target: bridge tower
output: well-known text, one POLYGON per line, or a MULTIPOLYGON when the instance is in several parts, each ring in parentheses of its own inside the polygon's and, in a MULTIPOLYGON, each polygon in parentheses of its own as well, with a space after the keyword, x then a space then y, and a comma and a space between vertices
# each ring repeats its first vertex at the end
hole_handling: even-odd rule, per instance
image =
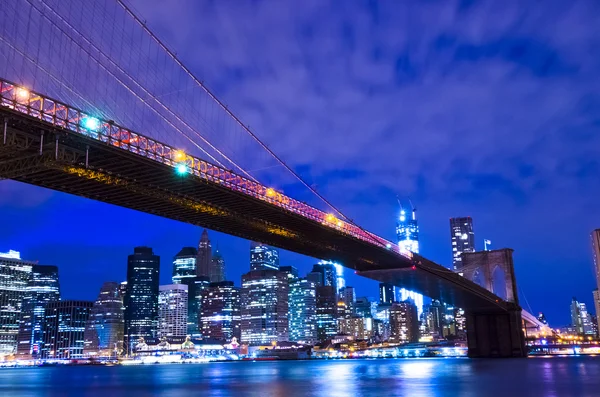
POLYGON ((522 326, 521 308, 519 305, 512 253, 513 249, 505 248, 496 250, 462 254, 462 265, 457 271, 464 277, 487 289, 505 301, 508 305, 508 311, 499 312, 495 311, 471 309, 465 311, 466 317, 468 351, 469 357, 526 357, 525 341, 522 326))

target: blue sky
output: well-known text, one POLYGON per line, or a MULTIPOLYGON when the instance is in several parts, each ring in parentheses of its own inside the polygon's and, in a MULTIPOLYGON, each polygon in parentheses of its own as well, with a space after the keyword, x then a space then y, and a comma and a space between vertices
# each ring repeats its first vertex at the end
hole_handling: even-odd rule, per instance
MULTIPOLYGON (((418 208, 422 254, 447 267, 451 262, 449 217, 472 216, 479 250, 485 238, 491 240, 494 248, 514 248, 517 277, 525 308, 544 312, 555 327, 569 322, 569 301, 574 295, 592 307, 593 271, 589 233, 600 226, 600 186, 600 4, 594 1, 545 1, 543 6, 521 1, 291 2, 259 1, 179 1, 137 0, 129 2, 148 24, 209 87, 277 153, 320 192, 362 226, 392 239, 398 210, 396 196, 410 197, 418 208)), ((60 266, 64 297, 94 299, 103 281, 125 279, 126 257, 138 243, 152 246, 162 258, 162 281, 169 280, 171 257, 184 245, 195 245, 202 229, 100 203, 6 181, 0 181, 0 209, 5 223, 0 232, 0 249, 20 249, 25 257, 60 266)), ((238 284, 242 273, 248 270, 249 242, 211 232, 214 247, 218 243, 227 262, 228 276, 238 284)), ((375 283, 350 275, 348 283, 357 287, 359 295, 377 295, 375 283)), ((307 271, 314 260, 282 252, 282 261, 307 271)))

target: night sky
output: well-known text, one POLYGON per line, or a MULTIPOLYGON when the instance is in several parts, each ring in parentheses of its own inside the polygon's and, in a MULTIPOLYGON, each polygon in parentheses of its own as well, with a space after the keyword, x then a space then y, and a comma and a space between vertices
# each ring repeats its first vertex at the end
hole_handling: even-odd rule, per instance
MULTIPOLYGON (((574 295, 593 311, 592 291, 595 286, 589 234, 600 225, 600 7, 597 1, 494 2, 476 1, 346 1, 178 1, 138 0, 129 2, 150 26, 265 142, 312 185, 360 225, 392 240, 399 208, 395 196, 410 197, 418 209, 421 254, 447 267, 451 264, 449 217, 472 216, 478 250, 483 248, 483 239, 491 239, 493 248, 513 248, 522 306, 533 313, 544 312, 554 328, 570 322, 569 303, 574 295)), ((202 228, 10 181, 0 181, 0 251, 19 250, 24 258, 59 266, 63 298, 94 299, 104 281, 125 279, 127 257, 136 245, 150 245, 161 258, 161 283, 170 282, 172 258, 182 246, 196 245, 202 228)), ((241 274, 249 270, 249 242, 210 231, 213 248, 219 247, 225 259, 228 277, 239 285, 241 274)), ((356 276, 347 270, 347 284, 357 288, 357 296, 377 296, 377 283, 356 276)), ((281 251, 281 265, 296 265, 304 275, 317 260, 281 251)))

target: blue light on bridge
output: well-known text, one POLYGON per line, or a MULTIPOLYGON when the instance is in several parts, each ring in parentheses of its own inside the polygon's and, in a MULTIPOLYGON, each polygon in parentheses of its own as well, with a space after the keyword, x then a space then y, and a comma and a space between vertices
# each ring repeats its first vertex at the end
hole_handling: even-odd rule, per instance
POLYGON ((92 117, 86 117, 82 119, 82 124, 84 128, 89 130, 92 131, 96 131, 99 127, 101 122, 97 119, 92 117))
POLYGON ((188 173, 188 168, 186 164, 181 163, 176 166, 176 172, 181 175, 188 173))

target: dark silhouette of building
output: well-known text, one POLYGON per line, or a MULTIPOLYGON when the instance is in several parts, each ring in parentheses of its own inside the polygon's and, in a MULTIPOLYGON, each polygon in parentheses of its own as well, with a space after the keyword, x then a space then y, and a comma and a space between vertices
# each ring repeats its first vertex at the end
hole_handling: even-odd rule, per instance
POLYGON ((279 270, 279 254, 276 249, 260 243, 254 242, 251 243, 250 258, 250 270, 279 270))
POLYGON ((120 288, 120 284, 116 282, 105 282, 101 288, 97 300, 94 302, 84 334, 85 341, 84 350, 84 355, 106 357, 115 356, 123 349, 124 327, 124 312, 123 299, 120 288))
POLYGON ((337 294, 334 286, 326 285, 328 286, 320 286, 316 287, 316 311, 317 333, 317 339, 321 342, 326 341, 337 334, 337 294))
POLYGON ((60 301, 60 290, 58 274, 58 268, 55 266, 32 265, 32 276, 29 282, 25 296, 23 299, 22 312, 18 337, 17 352, 19 358, 26 359, 30 358, 34 359, 40 356, 41 349, 43 342, 43 327, 45 320, 45 309, 49 302, 60 301))
POLYGON ((125 347, 129 353, 133 345, 140 338, 147 340, 156 337, 158 318, 159 279, 160 257, 153 253, 152 248, 146 247, 136 247, 133 254, 128 256, 127 283, 125 302, 125 347))
POLYGON ((385 283, 380 283, 379 286, 379 293, 380 297, 379 302, 383 304, 391 304, 395 302, 396 300, 396 288, 394 285, 385 283))
POLYGON ((211 243, 209 239, 208 233, 206 229, 204 229, 201 235, 201 237, 198 245, 197 262, 196 261, 197 276, 202 277, 207 277, 210 281, 211 269, 211 264, 212 252, 211 243))
POLYGON ((217 283, 225 281, 225 261, 221 254, 217 247, 217 249, 212 257, 211 261, 210 278, 210 283, 217 283))
POLYGON ((202 309, 201 318, 202 323, 201 330, 203 339, 212 340, 224 343, 230 342, 234 338, 241 339, 241 316, 240 289, 234 286, 234 283, 230 281, 223 281, 210 284, 202 293, 202 301, 201 305, 202 309))
POLYGON ((42 358, 47 359, 53 358, 60 359, 74 359, 83 357, 84 343, 84 331, 86 327, 93 304, 93 302, 87 301, 79 301, 68 300, 64 301, 59 301, 49 302, 45 310, 45 322, 43 330, 43 339, 42 358))

